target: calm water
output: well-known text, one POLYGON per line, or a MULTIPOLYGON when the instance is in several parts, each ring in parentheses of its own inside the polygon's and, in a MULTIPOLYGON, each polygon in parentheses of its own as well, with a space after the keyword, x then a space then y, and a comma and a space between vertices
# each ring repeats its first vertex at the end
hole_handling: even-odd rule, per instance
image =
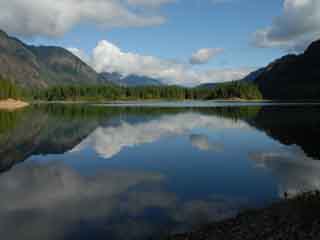
POLYGON ((198 225, 232 216, 242 209, 263 206, 282 197, 286 192, 292 195, 309 190, 320 189, 320 151, 318 141, 320 134, 320 105, 307 105, 243 104, 218 103, 194 104, 161 104, 144 106, 139 104, 104 106, 82 106, 44 105, 13 113, 0 112, 0 239, 17 240, 54 240, 85 239, 132 240, 157 239, 165 234, 184 231, 198 225))

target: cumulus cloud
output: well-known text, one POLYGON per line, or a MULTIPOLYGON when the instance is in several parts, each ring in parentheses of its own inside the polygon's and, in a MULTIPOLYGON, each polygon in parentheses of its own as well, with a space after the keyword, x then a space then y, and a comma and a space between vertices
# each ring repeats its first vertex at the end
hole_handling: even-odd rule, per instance
POLYGON ((177 0, 128 0, 128 2, 129 4, 138 5, 154 7, 158 7, 162 5, 175 2, 177 0))
MULTIPOLYGON (((207 116, 196 113, 186 113, 173 116, 165 116, 155 120, 149 121, 144 123, 132 124, 123 121, 118 127, 99 127, 90 135, 71 151, 74 152, 84 151, 87 149, 92 149, 99 155, 104 158, 108 159, 114 156, 120 152, 125 148, 139 145, 147 143, 152 143, 162 138, 184 134, 190 134, 194 128, 208 128, 212 130, 236 128, 245 129, 249 127, 246 123, 240 121, 236 122, 231 120, 218 118, 214 116, 207 116)), ((224 149, 221 144, 212 144, 197 135, 192 140, 194 144, 202 149, 210 148, 217 150, 224 149)))
POLYGON ((158 14, 153 10, 150 10, 150 7, 158 7, 173 1, 167 0, 153 0, 151 1, 139 0, 63 0, 55 1, 49 0, 12 0, 8 1, 0 1, 0 29, 3 29, 10 33, 26 36, 45 36, 54 37, 62 35, 81 22, 87 22, 95 24, 102 27, 141 27, 161 24, 165 21, 164 17, 158 14))
POLYGON ((296 146, 289 146, 278 150, 259 152, 254 153, 250 154, 250 158, 255 161, 258 167, 264 168, 270 170, 279 182, 279 194, 282 198, 285 193, 289 193, 290 196, 294 196, 303 192, 309 191, 320 190, 320 162, 311 158, 307 157, 300 147, 296 146))
POLYGON ((193 69, 191 65, 152 56, 146 56, 131 52, 124 52, 116 45, 106 40, 101 40, 93 50, 91 56, 82 56, 82 51, 75 48, 70 48, 70 50, 78 56, 82 57, 84 61, 90 59, 89 64, 98 72, 116 72, 126 76, 132 74, 160 79, 166 84, 176 84, 189 86, 193 86, 204 83, 213 82, 221 82, 241 79, 255 69, 249 68, 227 69, 219 69, 202 71, 193 69))
POLYGON ((320 1, 316 0, 285 0, 283 6, 283 14, 274 19, 272 25, 266 28, 258 30, 255 34, 254 41, 257 46, 262 47, 280 47, 289 50, 293 50, 300 51, 305 49, 308 44, 317 39, 320 38, 320 1))
POLYGON ((219 48, 204 48, 199 50, 193 54, 190 60, 190 63, 196 65, 201 64, 205 64, 207 63, 213 58, 224 51, 223 49, 219 48))

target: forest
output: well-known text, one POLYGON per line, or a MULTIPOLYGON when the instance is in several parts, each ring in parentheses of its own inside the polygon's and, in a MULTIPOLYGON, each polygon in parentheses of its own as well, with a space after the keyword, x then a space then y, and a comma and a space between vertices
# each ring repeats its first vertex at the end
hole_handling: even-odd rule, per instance
POLYGON ((259 90, 254 84, 246 83, 233 82, 231 83, 225 83, 219 84, 215 87, 211 88, 189 88, 177 86, 155 86, 133 87, 123 87, 115 85, 91 85, 83 86, 85 85, 55 86, 44 89, 32 90, 30 94, 34 100, 55 101, 92 101, 115 100, 158 100, 162 99, 171 100, 203 100, 222 99, 241 98, 239 99, 255 100, 262 99, 262 95, 259 90))
POLYGON ((22 93, 19 87, 18 87, 10 81, 5 79, 0 75, 0 100, 8 99, 11 98, 16 99, 21 97, 22 93))
POLYGON ((244 82, 238 82, 222 83, 210 88, 206 87, 200 87, 190 88, 178 86, 151 86, 129 87, 124 87, 112 84, 100 85, 69 85, 53 86, 43 89, 30 89, 21 88, 18 86, 0 76, 0 99, 6 99, 10 98, 17 99, 48 101, 87 101, 134 100, 159 100, 163 99, 168 100, 204 100, 237 98, 251 100, 255 100, 262 99, 262 95, 256 85, 244 82))

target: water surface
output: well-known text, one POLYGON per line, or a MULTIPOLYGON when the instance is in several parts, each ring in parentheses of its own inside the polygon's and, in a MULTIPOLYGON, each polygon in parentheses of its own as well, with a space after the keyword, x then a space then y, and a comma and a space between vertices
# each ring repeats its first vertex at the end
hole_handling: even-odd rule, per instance
POLYGON ((274 104, 240 104, 224 103, 204 104, 158 103, 147 107, 137 104, 111 106, 51 105, 36 106, 14 113, 0 112, 0 234, 3 238, 12 240, 29 239, 53 240, 85 239, 132 240, 157 239, 165 234, 184 231, 198 225, 232 216, 243 209, 264 206, 282 197, 286 193, 292 196, 301 192, 320 188, 320 151, 318 147, 318 138, 320 131, 320 107, 316 105, 274 104))

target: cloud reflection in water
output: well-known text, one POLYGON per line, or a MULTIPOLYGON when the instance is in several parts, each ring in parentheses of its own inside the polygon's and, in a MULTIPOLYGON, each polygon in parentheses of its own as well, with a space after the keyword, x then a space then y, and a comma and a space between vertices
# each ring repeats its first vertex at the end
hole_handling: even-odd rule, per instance
POLYGON ((153 173, 117 170, 102 170, 94 176, 83 176, 71 168, 61 164, 46 164, 26 163, 17 166, 9 172, 0 175, 0 219, 5 220, 0 222, 0 233, 3 239, 17 240, 22 239, 43 239, 47 240, 66 239, 73 234, 80 234, 84 227, 95 226, 94 234, 99 234, 110 239, 142 239, 153 234, 157 231, 163 232, 163 224, 171 227, 197 223, 201 221, 219 219, 230 216, 238 210, 240 204, 227 198, 212 198, 205 200, 197 200, 181 201, 176 194, 165 190, 165 177, 157 173, 153 173), (153 221, 148 214, 153 209, 158 209, 157 218, 162 215, 166 218, 164 223, 153 221))
POLYGON ((284 147, 278 150, 259 152, 257 152, 250 154, 250 158, 255 161, 257 166, 263 168, 270 170, 277 179, 279 183, 279 193, 282 198, 286 192, 291 196, 307 191, 320 190, 320 161, 307 157, 300 147, 294 145, 292 146, 284 147))
POLYGON ((202 151, 207 151, 222 152, 224 147, 222 143, 216 142, 210 142, 208 136, 201 134, 192 134, 191 136, 190 134, 190 139, 192 146, 202 151))
MULTIPOLYGON (((236 121, 229 119, 225 119, 214 116, 203 115, 196 113, 185 113, 172 116, 164 116, 158 119, 136 124, 131 124, 127 122, 122 122, 118 127, 99 127, 87 138, 72 150, 72 152, 80 151, 89 148, 94 149, 101 157, 109 159, 119 153, 123 148, 135 146, 148 143, 152 143, 162 138, 178 135, 187 134, 191 134, 192 129, 203 128, 213 130, 244 128, 249 128, 248 124, 242 121, 236 121)), ((203 136, 194 136, 190 138, 193 145, 201 150, 207 150, 211 148, 218 151, 222 149, 222 144, 216 143, 212 144, 206 143, 207 139, 203 139, 203 136)))

